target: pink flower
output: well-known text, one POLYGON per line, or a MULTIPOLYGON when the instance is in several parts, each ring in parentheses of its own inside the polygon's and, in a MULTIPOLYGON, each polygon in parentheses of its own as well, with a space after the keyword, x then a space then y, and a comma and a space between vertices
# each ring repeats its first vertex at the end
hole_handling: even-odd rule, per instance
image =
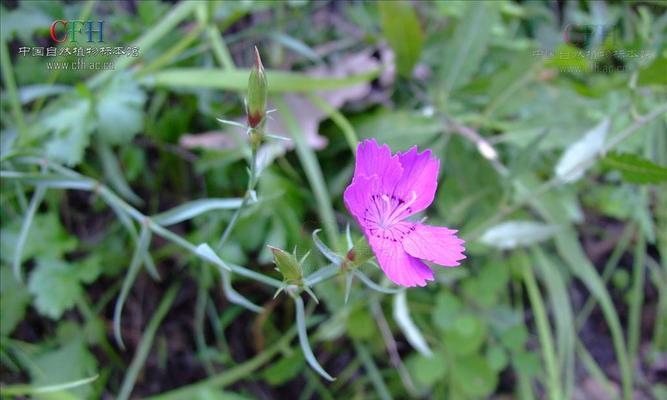
POLYGON ((425 209, 433 202, 437 186, 437 179, 439 171, 439 160, 432 157, 430 149, 419 154, 416 145, 407 152, 392 155, 390 149, 386 144, 380 147, 375 140, 364 140, 358 147, 354 177, 344 194, 345 205, 361 227, 384 273, 395 283, 402 286, 425 286, 427 281, 434 279, 433 271, 421 260, 425 260, 444 266, 459 266, 459 260, 465 259, 463 241, 454 234, 458 231, 405 220, 409 217, 425 209))

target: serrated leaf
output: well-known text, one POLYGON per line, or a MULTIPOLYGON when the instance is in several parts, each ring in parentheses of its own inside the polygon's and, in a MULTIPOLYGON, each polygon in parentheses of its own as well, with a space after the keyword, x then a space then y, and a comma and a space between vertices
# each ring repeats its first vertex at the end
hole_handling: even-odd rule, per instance
POLYGON ((580 139, 569 146, 565 151, 559 160, 555 168, 556 177, 563 182, 573 182, 581 178, 603 148, 605 139, 608 133, 610 126, 610 120, 605 117, 600 123, 590 130, 580 139))
POLYGON ((667 167, 655 164, 653 162, 638 155, 630 153, 619 153, 615 152, 607 155, 602 161, 603 165, 609 168, 620 171, 624 180, 631 183, 645 184, 650 183, 658 183, 667 181, 667 167))
POLYGON ((412 71, 420 56, 423 42, 423 34, 421 29, 419 20, 411 3, 407 1, 381 1, 377 3, 380 14, 380 21, 383 34, 390 46, 396 54, 396 61, 398 73, 404 77, 411 78, 412 71))
POLYGON ((546 240, 552 236, 559 230, 559 226, 555 225, 550 225, 533 221, 507 221, 490 228, 483 234, 480 240, 484 244, 501 249, 510 249, 518 247, 525 246, 546 240))
POLYGON ((144 127, 144 113, 143 109, 146 99, 146 95, 136 82, 126 75, 122 75, 111 81, 107 87, 101 92, 95 108, 98 124, 98 130, 102 140, 110 144, 128 144, 144 127))
POLYGON ((16 281, 9 267, 2 266, 0 269, 0 336, 6 336, 10 335, 18 323, 23 319, 26 309, 30 302, 30 293, 26 290, 25 286, 16 281))
POLYGON ((418 352, 427 357, 432 357, 432 352, 419 329, 410 318, 405 289, 394 296, 393 315, 396 322, 408 341, 418 352))
MULTIPOLYGON (((48 258, 59 259, 66 253, 71 251, 77 248, 78 242, 76 238, 69 235, 60 222, 57 214, 53 213, 35 215, 34 220, 28 233, 21 257, 21 261, 25 261, 38 255, 44 258, 48 258)), ((17 219, 6 225, 0 231, 0 235, 3 239, 0 242, 0 258, 4 261, 11 263, 15 255, 21 227, 21 221, 17 219)))
MULTIPOLYGON (((31 383, 39 387, 55 385, 82 379, 96 374, 97 364, 96 359, 86 346, 85 341, 80 337, 75 336, 71 341, 56 349, 39 355, 30 366, 31 383)), ((41 395, 35 394, 35 398, 40 399, 69 398, 91 398, 93 388, 89 385, 84 385, 57 392, 44 393, 41 395), (62 396, 68 394, 71 396, 62 396)))
POLYGON ((40 259, 37 263, 37 267, 32 271, 28 284, 28 289, 35 297, 34 305, 40 313, 54 319, 60 318, 64 312, 74 306, 81 297, 83 291, 79 282, 79 278, 76 266, 59 260, 45 259, 40 259))
POLYGON ((38 130, 43 134, 49 135, 45 145, 47 157, 53 161, 71 166, 77 165, 82 159, 90 140, 90 135, 94 127, 94 121, 92 117, 90 101, 83 98, 74 98, 59 103, 44 112, 38 130))

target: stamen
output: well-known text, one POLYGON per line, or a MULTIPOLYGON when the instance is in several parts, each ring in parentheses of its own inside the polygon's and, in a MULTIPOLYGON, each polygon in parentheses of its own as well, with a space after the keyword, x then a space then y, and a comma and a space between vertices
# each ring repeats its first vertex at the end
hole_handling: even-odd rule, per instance
POLYGON ((410 200, 404 203, 395 209, 386 219, 388 221, 394 221, 394 219, 400 218, 400 217, 403 213, 405 211, 410 208, 411 205, 416 201, 417 197, 417 195, 415 191, 414 190, 410 192, 411 198, 410 200))

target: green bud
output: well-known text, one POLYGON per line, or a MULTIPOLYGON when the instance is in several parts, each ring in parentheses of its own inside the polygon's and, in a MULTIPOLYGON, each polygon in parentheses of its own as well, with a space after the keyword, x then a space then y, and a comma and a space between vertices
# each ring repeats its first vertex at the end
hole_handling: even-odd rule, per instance
POLYGON ((274 262, 283 276, 285 282, 292 283, 302 282, 303 275, 300 264, 295 255, 274 247, 268 246, 272 251, 274 258, 274 262))
POLYGON ((255 64, 251 71, 248 83, 247 106, 247 116, 248 124, 251 128, 255 128, 263 122, 266 115, 267 91, 268 84, 266 76, 257 47, 255 47, 255 64))
POLYGON ((354 245, 348 252, 346 258, 352 266, 356 267, 360 266, 370 259, 374 256, 374 254, 367 241, 365 237, 362 236, 354 245))

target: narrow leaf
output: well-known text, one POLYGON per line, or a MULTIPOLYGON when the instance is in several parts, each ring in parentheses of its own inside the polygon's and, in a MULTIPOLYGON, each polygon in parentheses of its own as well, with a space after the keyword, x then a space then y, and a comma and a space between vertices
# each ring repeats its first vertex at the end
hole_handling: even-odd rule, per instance
POLYGON ((386 294, 396 294, 401 292, 401 289, 387 288, 381 286, 374 282, 367 276, 362 272, 358 270, 354 270, 353 272, 355 276, 361 280, 367 287, 378 292, 386 294))
POLYGON ((263 310, 263 308, 253 303, 234 289, 231 284, 231 273, 226 270, 220 270, 221 274, 223 285, 224 292, 227 299, 231 302, 247 309, 256 313, 261 313, 263 310))
POLYGON ((393 317, 408 341, 418 352, 427 357, 432 357, 432 352, 419 329, 412 320, 409 314, 406 295, 406 291, 404 289, 394 296, 393 317))
POLYGON ((442 75, 444 91, 448 94, 457 88, 463 86, 469 82, 478 69, 491 38, 492 29, 499 16, 499 10, 493 2, 472 1, 466 3, 466 12, 458 23, 453 38, 449 40, 443 56, 444 64, 442 75))
MULTIPOLYGON (((177 68, 163 70, 147 77, 143 83, 152 86, 158 86, 176 88, 205 88, 229 90, 245 90, 247 86, 247 81, 250 71, 246 69, 226 70, 194 68, 177 68)), ((266 74, 271 77, 271 85, 267 88, 271 92, 297 92, 327 90, 332 90, 352 86, 370 81, 377 76, 378 71, 341 78, 335 77, 314 77, 297 73, 274 70, 266 70, 266 74)))
POLYGON ((16 244, 16 248, 12 267, 15 279, 22 284, 23 278, 21 268, 22 264, 21 261, 23 252, 34 217, 44 197, 46 189, 43 185, 38 185, 35 189, 27 210, 23 219, 19 235, 16 244))
POLYGON ((230 273, 231 269, 210 247, 208 244, 204 243, 199 245, 196 249, 197 254, 204 259, 219 267, 225 295, 230 302, 237 304, 250 310, 258 313, 263 311, 263 308, 254 304, 231 287, 231 277, 230 273))
POLYGON ((121 322, 122 310, 127 297, 134 282, 138 274, 143 260, 148 252, 151 236, 151 231, 147 224, 143 224, 132 259, 121 288, 121 290, 115 306, 113 325, 115 340, 122 349, 126 349, 121 334, 121 322))
POLYGON ((336 265, 340 265, 343 261, 343 259, 321 241, 317 235, 317 233, 321 231, 321 229, 316 229, 312 234, 313 241, 320 252, 330 261, 336 265))
POLYGON ((334 381, 335 379, 326 372, 319 364, 313 353, 308 340, 305 313, 303 301, 300 297, 296 296, 294 299, 296 308, 296 321, 299 340, 305 358, 308 363, 316 372, 329 381, 334 381))
POLYGON ((407 1, 382 1, 377 3, 379 8, 381 25, 383 34, 390 46, 396 54, 398 73, 404 77, 411 78, 412 71, 420 56, 423 42, 423 34, 421 29, 419 20, 411 3, 407 1))
POLYGON ((163 226, 169 226, 195 217, 206 212, 214 210, 233 210, 238 208, 242 204, 242 199, 238 198, 231 198, 227 199, 221 198, 211 198, 191 201, 151 217, 153 221, 163 226))
POLYGON ((589 131, 579 140, 570 145, 565 151, 561 157, 555 168, 556 177, 563 182, 573 182, 581 178, 587 169, 592 165, 595 158, 603 148, 605 139, 608 133, 610 126, 610 120, 606 117, 596 126, 589 131))
POLYGON ((142 200, 131 188, 125 178, 121 170, 117 159, 110 145, 99 139, 96 142, 96 150, 102 162, 103 171, 111 186, 121 195, 126 199, 136 205, 144 204, 142 200))
POLYGON ((354 274, 348 272, 345 277, 345 292, 344 301, 346 305, 348 303, 349 297, 351 290, 352 284, 353 282, 354 274))
POLYGON ((555 234, 559 229, 559 225, 548 225, 543 223, 532 221, 507 221, 492 227, 485 231, 480 240, 484 244, 501 249, 511 249, 517 247, 525 246, 546 240, 555 234))

